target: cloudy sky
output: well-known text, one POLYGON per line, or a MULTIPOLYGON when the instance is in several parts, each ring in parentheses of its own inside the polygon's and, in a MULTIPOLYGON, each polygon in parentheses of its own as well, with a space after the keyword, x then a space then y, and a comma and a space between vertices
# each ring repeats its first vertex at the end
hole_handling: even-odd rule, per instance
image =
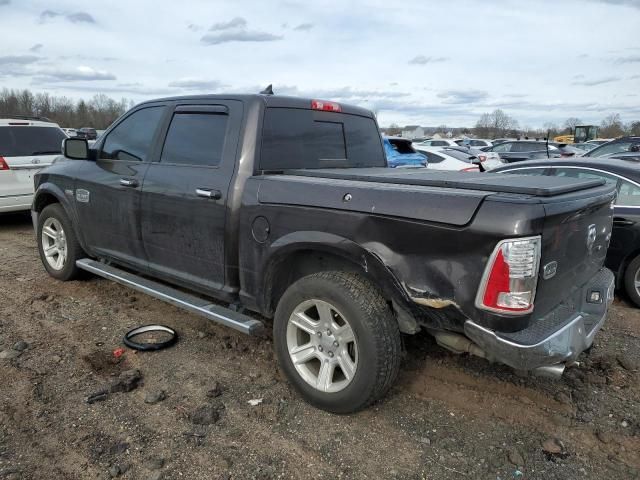
POLYGON ((68 0, 0 0, 0 87, 32 89, 75 98, 90 97, 97 92, 138 101, 161 96, 198 93, 256 92, 272 82, 276 93, 293 94, 359 104, 377 111, 380 125, 405 124, 472 126, 480 114, 500 107, 525 126, 536 127, 575 116, 586 122, 597 122, 610 113, 620 113, 624 121, 640 120, 640 0, 543 0, 526 2, 515 0, 384 1, 368 0, 287 1, 137 0, 84 1, 68 0))

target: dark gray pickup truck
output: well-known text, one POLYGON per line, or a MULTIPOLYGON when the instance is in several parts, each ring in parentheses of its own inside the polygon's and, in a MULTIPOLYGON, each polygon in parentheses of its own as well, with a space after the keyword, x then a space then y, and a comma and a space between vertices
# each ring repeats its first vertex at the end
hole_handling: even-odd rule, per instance
POLYGON ((63 157, 36 176, 36 191, 32 211, 42 263, 51 276, 70 281, 84 270, 127 285, 248 334, 264 332, 264 323, 273 319, 273 341, 282 370, 305 399, 322 409, 342 413, 360 410, 385 394, 397 376, 401 358, 401 335, 427 330, 445 347, 455 352, 467 352, 523 370, 557 376, 589 346, 604 320, 613 295, 613 275, 602 267, 611 233, 614 190, 598 180, 389 169, 375 119, 369 111, 335 103, 267 95, 209 96, 160 99, 140 104, 116 121, 90 149, 83 139, 65 139, 63 157))

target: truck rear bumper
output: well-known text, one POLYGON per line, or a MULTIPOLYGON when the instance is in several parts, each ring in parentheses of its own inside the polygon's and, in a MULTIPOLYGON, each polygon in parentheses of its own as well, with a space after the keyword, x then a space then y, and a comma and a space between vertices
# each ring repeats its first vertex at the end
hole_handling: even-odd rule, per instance
POLYGON ((465 334, 484 351, 489 359, 501 362, 520 370, 534 370, 538 368, 573 362, 581 353, 592 345, 594 337, 604 323, 608 309, 613 300, 614 290, 614 274, 604 267, 586 284, 575 292, 573 296, 550 312, 533 322, 527 329, 510 333, 498 332, 485 328, 470 320, 466 321, 464 326, 465 334), (599 292, 599 302, 589 301, 595 292, 599 292))

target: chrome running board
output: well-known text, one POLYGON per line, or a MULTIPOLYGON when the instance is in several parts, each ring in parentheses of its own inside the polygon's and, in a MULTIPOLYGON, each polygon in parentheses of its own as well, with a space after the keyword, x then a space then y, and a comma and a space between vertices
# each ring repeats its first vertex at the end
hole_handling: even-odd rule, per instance
POLYGON ((264 324, 260 321, 243 314, 213 303, 207 300, 160 283, 112 266, 87 258, 76 260, 76 267, 121 284, 201 316, 249 335, 259 335, 264 329, 264 324))

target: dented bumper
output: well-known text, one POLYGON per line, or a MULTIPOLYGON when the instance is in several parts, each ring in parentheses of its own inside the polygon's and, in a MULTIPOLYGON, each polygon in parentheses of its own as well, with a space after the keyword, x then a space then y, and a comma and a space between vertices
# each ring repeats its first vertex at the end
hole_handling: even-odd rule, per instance
POLYGON ((532 370, 541 367, 573 362, 581 353, 592 345, 595 336, 605 321, 608 309, 613 300, 614 290, 614 274, 604 267, 588 282, 580 288, 568 299, 550 312, 535 321, 527 329, 509 333, 495 331, 479 325, 471 320, 466 321, 464 327, 465 335, 481 348, 485 352, 488 359, 501 362, 519 370, 532 370), (593 292, 599 292, 600 301, 596 302, 592 300, 593 292))

